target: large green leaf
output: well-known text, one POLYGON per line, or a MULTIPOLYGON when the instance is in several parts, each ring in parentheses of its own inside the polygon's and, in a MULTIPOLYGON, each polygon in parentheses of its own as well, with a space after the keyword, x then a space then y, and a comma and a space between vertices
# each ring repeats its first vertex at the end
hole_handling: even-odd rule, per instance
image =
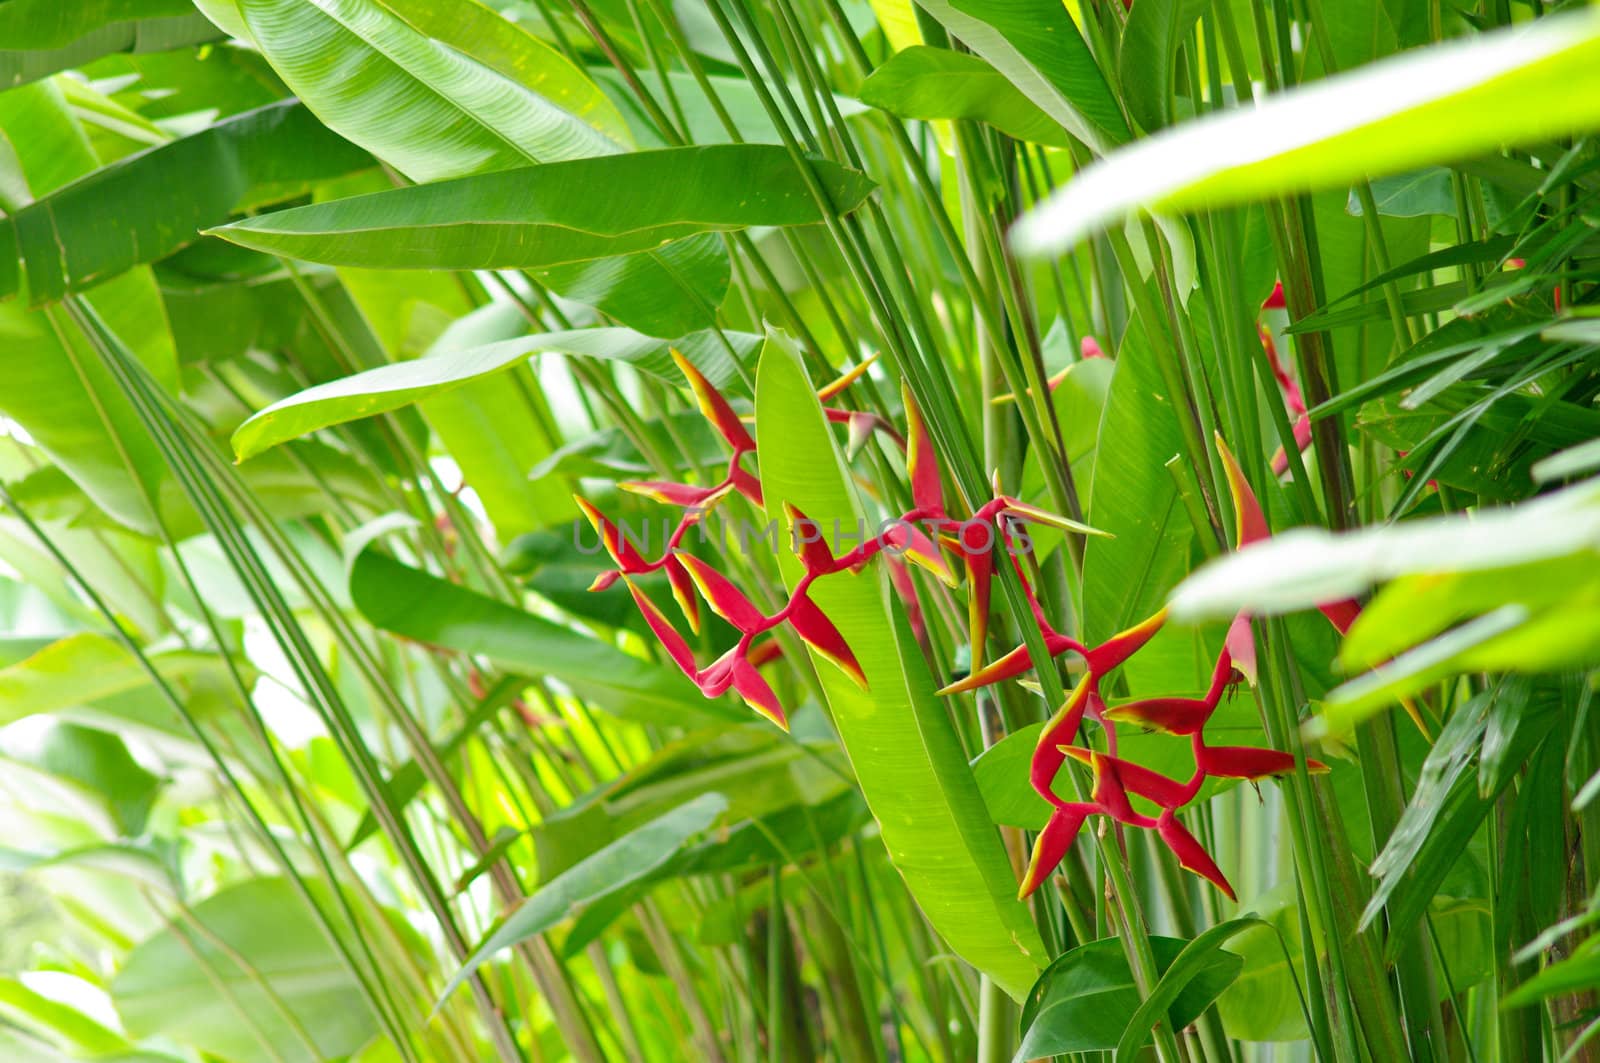
POLYGON ((108 54, 119 52, 147 53, 173 49, 217 38, 217 30, 195 10, 190 0, 10 0, 0 5, 0 89, 43 78, 70 67, 80 66, 108 54))
POLYGON ((235 0, 249 34, 290 88, 331 128, 364 147, 415 180, 424 181, 615 152, 626 147, 626 129, 614 107, 587 76, 548 45, 472 0, 235 0))
MULTIPOLYGON (((438 350, 423 358, 387 365, 311 388, 265 408, 241 425, 232 438, 235 452, 241 461, 286 441, 335 424, 400 408, 504 371, 542 353, 580 355, 626 362, 668 380, 682 381, 670 358, 670 350, 677 349, 697 364, 712 370, 708 375, 725 380, 732 375, 733 364, 716 336, 700 332, 669 344, 623 328, 598 328, 537 334, 471 348, 438 350)), ((760 342, 754 335, 734 333, 728 339, 743 358, 760 342)))
POLYGON ((1130 133, 1104 76, 1067 9, 1059 0, 916 0, 921 7, 967 47, 994 67, 1024 94, 1074 136, 1099 151, 1126 140, 1130 133))
MULTIPOLYGON (((934 695, 935 683, 910 633, 905 616, 877 568, 858 575, 840 574, 817 582, 809 595, 838 628, 860 664, 869 686, 864 690, 819 656, 818 671, 834 722, 893 861, 931 923, 957 953, 1020 999, 1044 960, 1043 946, 1024 906, 1015 899, 1015 878, 946 710, 934 695)), ((791 504, 822 527, 855 528, 862 515, 839 452, 793 343, 780 333, 770 333, 757 373, 756 428, 762 482, 769 515, 785 528, 784 504, 791 504)), ((802 571, 799 560, 784 550, 779 557, 787 584, 794 585, 802 571)))
MULTIPOLYGON (((64 293, 85 290, 135 266, 162 258, 198 239, 200 229, 223 223, 236 212, 303 194, 315 183, 373 165, 370 156, 327 131, 301 104, 286 100, 237 116, 201 132, 122 160, 45 193, 0 223, 0 229, 14 232, 31 299, 36 303, 59 299, 64 293), (107 224, 108 212, 116 216, 116 225, 107 224)), ((0 276, 0 298, 18 290, 0 276)))
POLYGON ((970 119, 989 123, 1015 139, 1062 147, 1071 142, 1061 126, 983 59, 973 54, 919 45, 899 52, 875 69, 861 86, 860 98, 864 102, 902 118, 923 120, 970 119))
POLYGON ((552 676, 593 702, 627 717, 673 723, 702 720, 706 716, 743 721, 747 716, 720 702, 705 700, 681 673, 628 654, 596 637, 556 623, 400 563, 370 549, 356 558, 350 573, 350 595, 358 610, 376 627, 403 637, 457 652, 484 656, 503 669, 523 674, 552 676))
MULTIPOLYGON (((681 238, 714 231, 734 231, 753 226, 792 226, 821 222, 823 214, 785 148, 767 145, 718 145, 605 156, 487 174, 295 208, 240 221, 214 230, 215 234, 247 247, 315 262, 391 269, 452 269, 541 268, 649 250, 681 238), (595 195, 597 189, 614 189, 617 194, 595 195)), ((864 174, 816 159, 810 163, 813 178, 821 182, 834 211, 845 213, 860 205, 874 186, 864 174)))
POLYGON ((1217 207, 1294 192, 1345 188, 1364 177, 1400 173, 1426 165, 1457 160, 1505 146, 1524 145, 1593 129, 1600 123, 1600 13, 1586 11, 1418 50, 1287 92, 1256 107, 1243 107, 1190 123, 1135 144, 1086 169, 1048 201, 1020 221, 1012 237, 1021 252, 1053 254, 1139 208, 1169 211, 1217 207))
MULTIPOLYGON (((1107 1051, 1118 1048, 1131 1022, 1141 1017, 1141 1000, 1120 940, 1107 938, 1073 948, 1051 963, 1028 994, 1021 1011, 1022 1043, 1014 1059, 1018 1062, 1072 1052, 1107 1051)), ((1201 961, 1178 968, 1182 988, 1168 1003, 1167 1018, 1171 1030, 1180 1030, 1198 1018, 1238 973, 1242 961, 1236 956, 1206 948, 1201 961)), ((1158 969, 1164 973, 1172 969, 1192 943, 1178 938, 1151 936, 1150 942, 1158 969)))
MULTIPOLYGON (((136 947, 111 983, 112 998, 128 1032, 137 1037, 168 1036, 219 1057, 243 1063, 308 1063, 347 1056, 377 1033, 376 1022, 360 990, 286 878, 256 878, 225 889, 195 906, 190 914, 136 947)), ((336 910, 325 897, 322 907, 336 918, 336 910)), ((325 893, 318 883, 310 882, 314 893, 325 893)))
POLYGON ((550 880, 511 913, 477 949, 446 986, 440 1001, 446 998, 494 954, 547 931, 578 908, 602 904, 608 896, 627 889, 634 881, 645 878, 670 859, 692 838, 708 829, 727 810, 727 800, 721 793, 706 793, 639 827, 550 880))
MULTIPOLYGON (((160 489, 165 468, 148 434, 83 333, 59 308, 33 312, 16 302, 0 303, 0 366, 8 383, 0 392, 0 411, 20 424, 47 455, 106 513, 126 526, 148 534, 155 529, 149 499, 160 489)), ((0 138, 15 145, 20 171, 11 190, 0 189, 0 206, 19 216, 0 219, 0 297, 7 291, 3 245, 14 233, 13 222, 30 211, 31 195, 45 196, 95 168, 96 158, 54 83, 39 82, 0 94, 0 138)), ((148 270, 139 270, 103 284, 86 302, 120 337, 162 387, 176 386, 176 359, 159 298, 148 270)))
MULTIPOLYGON (((613 104, 584 72, 534 36, 472 0, 343 0, 337 3, 302 0, 204 0, 208 13, 259 45, 276 70, 328 127, 364 146, 414 180, 426 181, 613 153, 632 146, 627 126, 613 104)), ((541 278, 555 290, 650 334, 670 336, 710 326, 729 283, 730 264, 720 240, 701 236, 642 253, 555 267, 541 278)))

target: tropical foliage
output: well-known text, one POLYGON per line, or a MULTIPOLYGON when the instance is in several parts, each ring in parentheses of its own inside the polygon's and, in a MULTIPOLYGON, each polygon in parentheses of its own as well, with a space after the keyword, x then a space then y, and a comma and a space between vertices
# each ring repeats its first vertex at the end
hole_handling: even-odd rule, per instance
POLYGON ((1574 0, 90 0, 0 0, 0 1059, 168 1062, 702 1060, 1506 1061, 1600 1058, 1600 729, 1592 719, 1600 631, 1600 13, 1574 0))

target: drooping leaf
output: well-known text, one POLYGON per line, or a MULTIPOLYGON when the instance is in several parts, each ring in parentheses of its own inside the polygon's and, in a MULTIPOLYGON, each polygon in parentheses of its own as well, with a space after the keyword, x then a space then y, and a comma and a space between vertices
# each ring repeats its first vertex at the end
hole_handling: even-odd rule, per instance
MULTIPOLYGON (((882 575, 871 568, 859 577, 842 574, 818 580, 809 591, 813 601, 832 621, 854 653, 866 679, 866 690, 829 664, 819 663, 818 673, 836 725, 893 860, 932 925, 961 956, 1018 998, 1027 990, 1044 956, 1042 945, 1024 907, 1015 900, 1016 882, 944 707, 934 697, 935 684, 882 575)), ((861 516, 837 448, 793 343, 776 331, 770 334, 757 373, 756 427, 767 512, 786 529, 785 507, 793 507, 824 528, 854 528, 861 516)), ((786 549, 778 557, 786 582, 792 586, 802 575, 802 562, 786 549)))
POLYGON ((1011 238, 1020 252, 1044 256, 1074 245, 1090 232, 1142 208, 1170 212, 1235 204, 1286 193, 1343 188, 1364 177, 1382 177, 1491 150, 1589 130, 1600 123, 1600 14, 1576 13, 1417 50, 1275 96, 1256 107, 1243 107, 1204 118, 1140 142, 1083 171, 1061 191, 1021 220, 1011 238))
POLYGON ((625 130, 614 108, 594 83, 553 48, 474 0, 403 0, 320 3, 303 0, 235 0, 251 38, 288 85, 325 124, 419 182, 616 152, 626 148, 625 130))
MULTIPOLYGON (((480 175, 281 211, 233 223, 212 232, 245 247, 315 262, 384 269, 457 269, 541 268, 649 250, 698 233, 817 223, 824 217, 784 148, 762 145, 720 145, 597 157, 480 175), (595 196, 603 188, 626 190, 626 194, 595 196)), ((862 204, 873 184, 861 173, 818 160, 809 163, 837 212, 845 213, 862 204)))
POLYGON ((634 657, 598 639, 399 563, 370 549, 357 558, 350 572, 350 597, 365 618, 380 629, 430 645, 485 657, 510 672, 555 677, 583 696, 624 716, 676 723, 708 716, 743 721, 744 714, 721 702, 706 700, 677 670, 634 657))

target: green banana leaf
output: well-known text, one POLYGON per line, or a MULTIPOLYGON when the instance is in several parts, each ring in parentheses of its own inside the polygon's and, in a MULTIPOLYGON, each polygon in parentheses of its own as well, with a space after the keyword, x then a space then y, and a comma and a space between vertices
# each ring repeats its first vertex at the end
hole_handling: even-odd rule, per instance
POLYGON ((161 52, 216 39, 219 32, 186 0, 12 0, 0 5, 0 89, 38 80, 68 68, 82 66, 106 55, 122 52, 137 53, 161 52))
MULTIPOLYGON (((66 293, 86 290, 135 266, 156 261, 197 240, 201 229, 225 222, 234 213, 305 194, 315 183, 373 166, 371 157, 327 130, 300 104, 290 99, 231 118, 194 135, 148 150, 92 172, 85 168, 72 182, 53 189, 0 222, 0 247, 13 238, 24 265, 29 295, 35 304, 61 299, 66 293), (109 211, 119 219, 116 227, 105 224, 109 211)), ((0 272, 0 299, 17 293, 20 280, 0 272)))
MULTIPOLYGON (((792 226, 822 222, 824 213, 809 192, 807 181, 783 147, 764 145, 720 145, 667 149, 562 162, 474 176, 296 208, 243 220, 213 230, 214 234, 254 250, 336 265, 400 269, 534 269, 652 250, 672 241, 702 233, 736 231, 752 226, 792 226), (617 194, 595 195, 596 189, 614 189, 617 194)), ((814 159, 811 176, 826 190, 833 212, 846 213, 862 204, 874 185, 863 173, 814 159)))

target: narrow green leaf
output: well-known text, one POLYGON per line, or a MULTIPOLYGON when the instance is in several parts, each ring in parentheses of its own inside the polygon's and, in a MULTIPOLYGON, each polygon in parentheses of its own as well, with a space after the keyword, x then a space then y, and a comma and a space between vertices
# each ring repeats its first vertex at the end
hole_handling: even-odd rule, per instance
MULTIPOLYGON (((1182 1015, 1195 1010, 1196 1018, 1230 985, 1244 964, 1242 958, 1222 951, 1222 946, 1246 929, 1269 926, 1259 918, 1245 917, 1224 922, 1210 928, 1187 943, 1162 974, 1156 985, 1134 1013, 1116 1047, 1116 1063, 1133 1063, 1165 1011, 1183 1000, 1182 1015)), ((1182 1029, 1170 1015, 1174 1034, 1182 1029)))
MULTIPOLYGON (((496 374, 542 353, 577 355, 625 362, 669 381, 682 381, 669 356, 673 348, 707 368, 709 377, 726 381, 734 368, 717 337, 702 332, 668 344, 623 328, 598 328, 538 334, 464 349, 438 351, 420 359, 386 365, 308 389, 263 409, 242 423, 231 439, 236 457, 242 462, 272 447, 329 426, 398 409, 496 374)), ((757 336, 734 333, 727 338, 744 357, 760 343, 757 336)))
POLYGON ((462 968, 454 974, 439 997, 441 1004, 492 956, 527 939, 543 934, 576 910, 603 902, 606 897, 645 877, 674 856, 690 839, 708 829, 727 809, 727 800, 719 793, 706 793, 638 828, 549 881, 524 902, 476 948, 462 968))
POLYGON ((608 643, 410 567, 369 549, 357 558, 350 572, 350 595, 358 610, 375 626, 396 635, 462 653, 480 655, 511 672, 555 677, 592 702, 631 718, 679 724, 708 716, 743 721, 746 715, 720 702, 705 700, 681 673, 630 655, 608 643))

